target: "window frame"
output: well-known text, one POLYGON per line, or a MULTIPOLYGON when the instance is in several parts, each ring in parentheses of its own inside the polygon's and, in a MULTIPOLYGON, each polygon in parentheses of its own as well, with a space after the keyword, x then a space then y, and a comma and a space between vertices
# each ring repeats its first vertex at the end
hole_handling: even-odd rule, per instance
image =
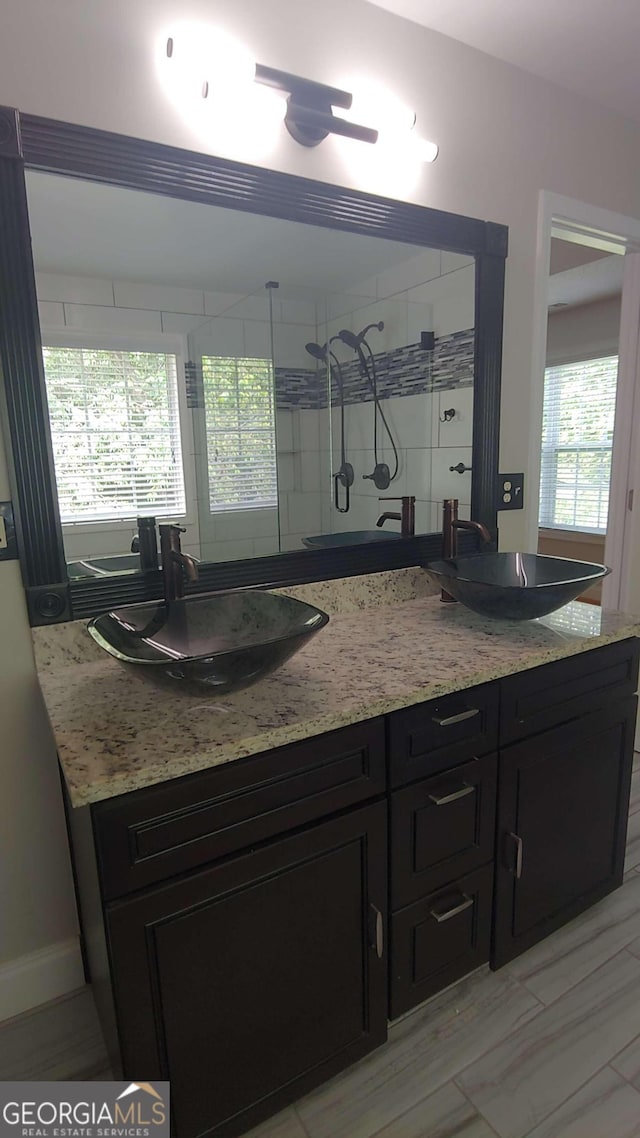
MULTIPOLYGON (((167 520, 174 520, 186 526, 198 525, 196 493, 196 476, 194 456, 194 437, 192 415, 187 403, 186 384, 180 380, 184 377, 184 366, 187 359, 187 341, 184 335, 158 332, 142 333, 92 332, 88 329, 64 329, 43 324, 41 328, 42 348, 79 348, 112 351, 152 352, 174 355, 176 360, 178 410, 185 492, 185 512, 167 515, 167 520)), ((137 514, 110 520, 92 521, 61 522, 63 534, 78 536, 100 533, 129 533, 136 528, 137 514)))
MULTIPOLYGON (((615 359, 619 368, 619 344, 606 344, 596 349, 579 353, 570 352, 554 353, 547 358, 543 378, 543 406, 546 392, 547 372, 551 369, 567 368, 598 361, 615 359)), ((544 455, 545 451, 541 436, 540 461, 541 477, 538 498, 538 532, 550 535, 558 534, 586 538, 604 539, 608 529, 582 528, 565 524, 555 525, 541 519, 541 508, 543 484, 544 455)), ((610 448, 603 447, 583 448, 613 452, 613 437, 610 448)), ((556 453, 562 448, 545 448, 556 453)), ((579 451, 580 446, 564 448, 579 451)), ((557 489, 557 477, 554 489, 557 489)))

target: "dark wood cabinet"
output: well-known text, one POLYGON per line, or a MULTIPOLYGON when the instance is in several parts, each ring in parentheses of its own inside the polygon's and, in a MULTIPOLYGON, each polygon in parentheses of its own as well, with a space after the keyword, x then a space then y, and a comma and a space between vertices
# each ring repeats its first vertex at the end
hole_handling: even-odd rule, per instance
POLYGON ((236 1136, 374 1048, 386 1038, 387 1007, 386 910, 386 806, 380 803, 344 815, 128 900, 108 906, 107 921, 125 1071, 171 1080, 175 1133, 181 1138, 204 1134, 236 1136))
POLYGON ((460 977, 489 960, 491 928, 491 903, 493 887, 493 864, 489 863, 481 869, 450 883, 445 887, 392 915, 391 922, 391 954, 390 1017, 394 1019, 442 989, 460 977))
POLYGON ((622 882, 637 700, 632 697, 502 750, 498 813, 495 910, 492 964, 498 968, 594 903, 622 882))
POLYGON ((496 969, 616 887, 622 879, 635 721, 639 642, 631 638, 525 672, 111 800, 69 814, 86 952, 108 1039, 118 1040, 113 1061, 129 1079, 170 1078, 176 1138, 238 1136, 384 1042, 388 1016, 395 1018, 487 960, 496 969))

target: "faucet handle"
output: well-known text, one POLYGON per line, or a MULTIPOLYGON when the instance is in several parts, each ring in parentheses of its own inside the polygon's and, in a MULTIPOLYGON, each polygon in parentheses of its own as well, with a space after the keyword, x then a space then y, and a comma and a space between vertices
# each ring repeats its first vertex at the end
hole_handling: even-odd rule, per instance
POLYGON ((181 526, 175 523, 168 522, 170 523, 161 523, 159 526, 160 531, 172 531, 178 533, 186 533, 186 527, 181 526))

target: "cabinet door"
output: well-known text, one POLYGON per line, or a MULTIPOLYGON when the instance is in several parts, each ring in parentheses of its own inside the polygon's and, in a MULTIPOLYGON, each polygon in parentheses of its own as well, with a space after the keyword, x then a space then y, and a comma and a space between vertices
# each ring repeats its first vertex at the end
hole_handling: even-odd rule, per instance
POLYGON ((132 1079, 170 1078, 175 1138, 199 1135, 238 1135, 368 1052, 386 1039, 386 805, 379 803, 345 815, 109 908, 107 919, 125 1076, 132 1079))
POLYGON ((622 882, 636 712, 635 697, 502 750, 500 760, 495 909, 492 967, 499 967, 593 904, 622 882))

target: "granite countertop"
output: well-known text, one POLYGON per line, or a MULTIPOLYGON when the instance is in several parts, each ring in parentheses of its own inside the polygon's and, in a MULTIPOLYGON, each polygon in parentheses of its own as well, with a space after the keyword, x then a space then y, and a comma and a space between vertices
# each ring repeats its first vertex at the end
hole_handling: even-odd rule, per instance
POLYGON ((331 613, 330 623, 277 672, 244 691, 216 697, 187 695, 160 689, 124 668, 90 638, 82 621, 32 629, 38 672, 72 805, 78 807, 237 759, 620 640, 640 634, 640 618, 618 613, 604 613, 596 606, 575 602, 542 620, 518 623, 487 620, 456 604, 442 605, 424 571, 413 569, 281 590, 314 602, 331 613))

